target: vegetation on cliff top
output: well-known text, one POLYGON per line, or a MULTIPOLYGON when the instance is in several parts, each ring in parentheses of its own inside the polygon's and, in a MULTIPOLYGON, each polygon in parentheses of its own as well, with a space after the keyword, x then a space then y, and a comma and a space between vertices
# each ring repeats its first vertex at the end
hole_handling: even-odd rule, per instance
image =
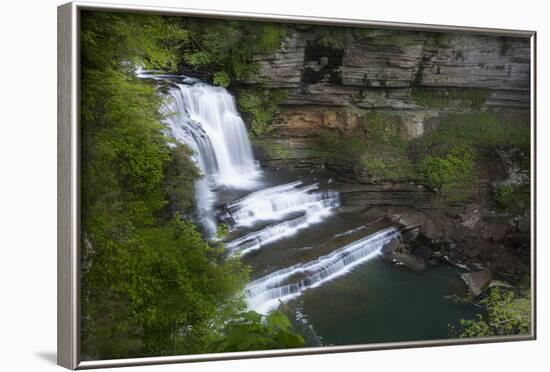
POLYGON ((254 74, 259 66, 253 62, 253 57, 258 54, 271 53, 277 49, 288 32, 287 25, 276 23, 245 21, 189 18, 179 18, 189 37, 189 42, 185 44, 184 57, 184 63, 213 73, 213 83, 226 87, 239 80, 244 80, 254 74))

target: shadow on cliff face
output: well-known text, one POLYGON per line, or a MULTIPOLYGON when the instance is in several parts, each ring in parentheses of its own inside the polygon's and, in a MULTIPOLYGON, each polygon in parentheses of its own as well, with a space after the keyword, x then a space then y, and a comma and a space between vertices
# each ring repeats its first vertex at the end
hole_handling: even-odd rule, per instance
POLYGON ((342 84, 342 77, 339 68, 342 64, 345 50, 342 48, 336 48, 329 46, 322 45, 311 41, 306 44, 304 55, 304 68, 302 72, 301 82, 308 84, 314 84, 322 82, 327 82, 331 84, 342 84))

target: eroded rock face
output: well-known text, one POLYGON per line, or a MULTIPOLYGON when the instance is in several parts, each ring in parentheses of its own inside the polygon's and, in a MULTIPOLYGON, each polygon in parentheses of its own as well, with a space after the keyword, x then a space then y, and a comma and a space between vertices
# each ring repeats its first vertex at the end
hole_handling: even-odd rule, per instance
POLYGON ((261 83, 268 88, 285 88, 288 93, 275 124, 276 130, 270 134, 274 137, 311 136, 319 127, 349 132, 358 125, 361 116, 372 111, 390 113, 402 117, 405 138, 415 138, 423 134, 443 112, 462 112, 471 110, 474 98, 476 109, 494 109, 526 112, 529 108, 530 60, 530 47, 528 39, 495 37, 474 35, 374 30, 349 37, 340 49, 317 44, 312 29, 304 27, 293 31, 276 53, 256 56, 253 60, 259 64, 259 73, 245 84, 261 83), (414 94, 448 94, 447 89, 456 89, 451 92, 452 98, 444 108, 431 106, 414 94))
MULTIPOLYGON (((481 111, 490 111, 509 118, 528 118, 530 105, 530 45, 527 39, 494 37, 474 35, 374 30, 348 37, 343 45, 334 48, 316 44, 313 30, 305 26, 294 30, 278 51, 270 55, 255 56, 254 60, 259 66, 259 73, 245 84, 261 84, 269 89, 285 89, 288 93, 275 116, 271 130, 261 138, 255 138, 259 153, 257 157, 263 166, 323 170, 334 174, 335 181, 341 181, 342 211, 362 212, 376 210, 402 229, 405 243, 386 247, 387 255, 393 262, 418 270, 439 260, 473 272, 464 278, 474 294, 484 289, 493 274, 516 279, 528 271, 528 254, 519 260, 516 251, 526 252, 529 240, 529 217, 511 221, 490 213, 478 203, 455 205, 445 204, 438 193, 422 185, 409 174, 406 179, 376 179, 359 164, 362 159, 354 159, 350 156, 334 156, 335 150, 319 144, 317 140, 323 131, 353 136, 356 130, 371 125, 367 116, 372 113, 388 118, 400 128, 389 128, 406 141, 412 140, 437 127, 446 116, 481 111), (433 97, 444 97, 443 104, 433 97)), ((487 178, 493 178, 499 163, 506 164, 513 154, 501 152, 499 161, 489 167, 494 170, 487 178)), ((477 188, 486 194, 489 186, 484 183, 477 188)), ((509 174, 510 179, 518 179, 517 174, 509 174)))

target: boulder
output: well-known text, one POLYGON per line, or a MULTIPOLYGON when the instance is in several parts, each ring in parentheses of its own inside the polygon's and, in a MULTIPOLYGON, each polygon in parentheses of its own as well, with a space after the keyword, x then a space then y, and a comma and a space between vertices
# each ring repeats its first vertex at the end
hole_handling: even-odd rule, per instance
POLYGON ((461 274, 461 278, 465 283, 472 294, 477 297, 487 288, 488 288, 493 278, 491 271, 487 270, 484 270, 475 272, 461 274))
POLYGON ((385 258, 399 266, 404 266, 414 271, 421 271, 426 268, 424 260, 411 254, 405 253, 394 252, 389 254, 384 255, 385 258))
POLYGON ((381 250, 382 253, 391 253, 395 251, 399 248, 400 244, 399 240, 397 239, 392 239, 391 241, 384 246, 381 250))
POLYGON ((519 232, 524 233, 528 232, 530 229, 530 218, 528 217, 522 217, 524 218, 520 218, 517 223, 517 228, 519 232))
POLYGON ((420 258, 425 261, 428 261, 432 256, 432 250, 426 246, 424 245, 422 245, 414 249, 413 254, 415 256, 420 258))
POLYGON ((461 253, 465 255, 466 257, 470 258, 474 258, 478 256, 479 256, 482 251, 482 247, 480 245, 476 244, 465 244, 462 248, 461 253))

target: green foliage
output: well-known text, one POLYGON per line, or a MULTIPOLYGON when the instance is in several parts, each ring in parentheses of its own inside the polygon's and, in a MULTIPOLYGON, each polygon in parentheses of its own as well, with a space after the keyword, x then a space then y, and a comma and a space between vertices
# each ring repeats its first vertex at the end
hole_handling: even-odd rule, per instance
POLYGON ((277 49, 288 32, 287 26, 282 24, 261 22, 226 20, 202 19, 181 19, 188 34, 189 38, 184 55, 184 61, 194 67, 204 69, 214 74, 214 84, 227 87, 235 80, 242 80, 247 78, 257 71, 258 66, 252 62, 252 57, 257 54, 271 53, 277 49))
POLYGON ((92 245, 96 250, 92 256, 92 268, 86 273, 83 288, 86 300, 83 304, 85 333, 83 340, 83 349, 86 355, 93 357, 122 357, 202 352, 205 346, 211 339, 214 326, 219 327, 230 317, 230 313, 218 310, 223 308, 234 310, 242 307, 242 300, 234 295, 246 283, 247 271, 234 259, 222 260, 222 251, 210 246, 204 241, 194 225, 176 215, 169 223, 159 227, 136 229, 124 240, 115 240, 109 231, 94 227, 86 232, 93 238, 92 245), (138 349, 125 348, 125 342, 113 350, 109 349, 110 341, 125 337, 138 349))
POLYGON ((170 159, 164 163, 164 176, 162 182, 168 201, 168 206, 174 211, 185 212, 194 205, 193 184, 201 176, 199 171, 192 159, 193 151, 188 147, 182 144, 175 144, 175 146, 169 150, 170 159))
POLYGON ((313 39, 315 44, 326 47, 329 47, 333 49, 343 49, 347 44, 352 34, 353 29, 342 27, 317 26, 313 28, 313 39))
POLYGON ((397 181, 408 178, 415 178, 414 171, 414 167, 411 161, 403 154, 399 154, 393 158, 389 153, 383 157, 382 157, 380 152, 376 153, 372 150, 369 155, 364 156, 361 162, 365 169, 374 179, 378 180, 397 181))
POLYGON ((229 232, 229 228, 227 224, 222 223, 218 225, 216 233, 216 237, 219 239, 223 239, 227 236, 229 232))
POLYGON ((442 190, 449 198, 457 197, 457 201, 463 200, 469 193, 475 174, 477 161, 488 154, 492 154, 496 147, 515 147, 527 151, 530 145, 530 129, 528 123, 511 120, 505 120, 493 113, 483 112, 474 112, 466 114, 455 114, 443 116, 437 128, 425 134, 412 144, 412 151, 418 159, 418 170, 428 185, 442 190))
POLYGON ((374 37, 377 37, 385 32, 383 30, 370 28, 348 27, 318 25, 312 25, 311 28, 312 40, 313 44, 320 46, 338 50, 339 49, 343 49, 354 39, 359 40, 363 40, 374 37))
POLYGON ((329 150, 343 159, 358 163, 373 179, 380 180, 396 181, 409 177, 413 177, 414 166, 408 157, 408 145, 402 136, 402 123, 400 118, 394 115, 371 112, 363 116, 359 126, 350 133, 343 133, 332 130, 320 131, 319 149, 329 150))
POLYGON ((375 41, 382 45, 387 46, 393 46, 401 49, 411 45, 414 45, 415 41, 412 37, 413 33, 402 31, 387 31, 380 34, 381 35, 376 35, 375 41))
POLYGON ((177 211, 185 211, 193 205, 193 183, 200 175, 191 158, 192 151, 184 145, 168 144, 159 112, 162 100, 153 85, 135 78, 133 70, 135 65, 157 68, 172 68, 177 58, 179 42, 187 42, 186 34, 169 19, 150 15, 145 16, 84 11, 82 15, 81 148, 82 267, 81 278, 81 337, 82 353, 85 359, 105 359, 203 352, 225 323, 243 308, 242 289, 247 281, 248 271, 235 258, 224 259, 220 246, 205 242, 194 225, 181 219, 177 211))
POLYGON ((227 352, 257 350, 265 350, 291 348, 301 347, 304 346, 304 339, 299 335, 292 332, 292 328, 289 320, 283 313, 276 311, 264 316, 252 311, 240 314, 239 319, 231 321, 226 324, 221 338, 210 345, 212 352, 227 352))
POLYGON ((432 34, 432 36, 434 43, 436 47, 441 48, 447 46, 450 38, 450 34, 445 33, 441 32, 437 32, 432 34))
POLYGON ((111 12, 97 12, 83 11, 81 19, 81 44, 82 60, 86 68, 133 68, 129 63, 140 65, 150 68, 176 68, 178 54, 174 52, 174 47, 187 40, 187 33, 175 24, 162 17, 136 14, 119 14, 111 12))
POLYGON ((491 93, 485 90, 479 89, 445 88, 441 89, 427 88, 420 88, 416 87, 411 90, 411 99, 417 104, 424 107, 435 108, 446 108, 454 106, 452 105, 465 108, 471 108, 478 111, 485 103, 491 93))
POLYGON ((487 310, 487 315, 485 316, 478 314, 476 318, 467 320, 461 318, 458 328, 451 328, 451 333, 455 336, 462 338, 513 335, 526 335, 530 333, 531 325, 531 304, 529 290, 519 294, 508 290, 504 290, 497 288, 492 288, 487 297, 481 301, 481 305, 485 306, 487 310))
POLYGON ((529 208, 530 206, 530 183, 518 185, 506 184, 501 184, 496 188, 494 197, 499 208, 512 212, 519 212, 529 208))
POLYGON ((319 150, 327 149, 332 152, 335 152, 336 155, 351 160, 359 160, 365 147, 365 138, 359 135, 343 133, 333 130, 323 130, 319 132, 319 150))
POLYGON ((389 114, 384 114, 375 112, 371 112, 363 116, 361 129, 366 137, 368 139, 374 142, 382 144, 390 145, 390 146, 403 149, 407 147, 407 143, 403 138, 401 134, 402 128, 402 123, 400 117, 389 114))
POLYGON ((282 159, 292 158, 296 153, 289 148, 284 144, 279 142, 279 139, 275 138, 265 137, 260 137, 256 136, 252 138, 254 146, 262 150, 268 158, 273 159, 281 160, 282 159))
POLYGON ((288 158, 290 155, 290 151, 286 147, 281 144, 277 143, 272 143, 269 147, 265 147, 263 148, 267 150, 268 154, 271 158, 280 159, 288 158))
POLYGON ((429 155, 423 158, 418 167, 428 185, 445 191, 449 191, 461 188, 466 188, 473 178, 475 165, 473 151, 467 147, 456 147, 451 149, 449 153, 445 156, 435 156, 429 155))
POLYGON ((252 122, 251 131, 254 136, 261 136, 267 134, 272 129, 271 124, 274 115, 278 109, 278 105, 287 97, 287 91, 282 89, 265 89, 261 87, 254 87, 241 90, 238 99, 238 104, 241 111, 250 114, 252 117, 252 122))
POLYGON ((231 81, 231 78, 229 74, 225 71, 217 71, 219 72, 214 73, 213 79, 213 83, 216 85, 226 88, 228 87, 231 81))
POLYGON ((449 115, 442 117, 441 122, 436 130, 431 131, 425 134, 416 144, 417 153, 432 153, 444 155, 448 153, 451 148, 458 147, 470 147, 476 149, 480 149, 493 148, 497 146, 514 147, 528 150, 530 145, 530 128, 528 123, 519 122, 510 120, 502 120, 495 114, 487 112, 473 112, 475 113, 449 115))

